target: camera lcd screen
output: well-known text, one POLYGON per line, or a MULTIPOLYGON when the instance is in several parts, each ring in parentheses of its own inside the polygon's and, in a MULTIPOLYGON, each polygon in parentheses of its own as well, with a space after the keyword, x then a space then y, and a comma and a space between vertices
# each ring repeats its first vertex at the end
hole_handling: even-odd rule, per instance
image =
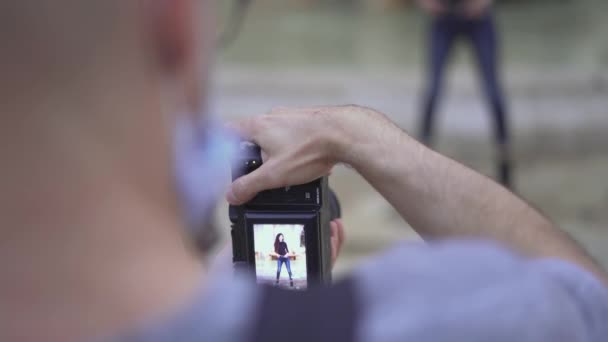
POLYGON ((253 224, 254 238, 255 268, 257 283, 277 286, 285 289, 302 290, 306 289, 308 285, 307 274, 307 266, 305 236, 305 226, 301 224, 253 224))

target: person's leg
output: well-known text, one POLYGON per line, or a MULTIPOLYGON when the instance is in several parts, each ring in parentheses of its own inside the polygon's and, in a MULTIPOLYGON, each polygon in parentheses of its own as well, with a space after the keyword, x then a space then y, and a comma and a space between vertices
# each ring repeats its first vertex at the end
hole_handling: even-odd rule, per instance
POLYGON ((290 259, 288 256, 285 261, 290 281, 290 285, 293 287, 294 284, 293 283, 292 273, 290 265, 290 259))
POLYGON ((494 127, 494 135, 496 143, 497 163, 497 175, 500 182, 507 187, 512 187, 512 163, 510 147, 510 138, 506 108, 503 92, 499 76, 499 55, 498 51, 499 47, 497 33, 492 15, 488 14, 483 18, 471 24, 470 36, 474 49, 478 65, 484 92, 486 95, 493 115, 494 127))
POLYGON ((450 51, 457 33, 457 21, 450 17, 438 17, 433 19, 430 29, 428 38, 427 75, 427 87, 423 106, 422 119, 420 125, 419 139, 427 145, 431 146, 433 142, 433 134, 434 120, 437 106, 441 92, 445 67, 447 63, 450 51))
POLYGON ((277 262, 277 267, 276 280, 276 284, 278 284, 279 283, 280 275, 282 268, 282 264, 283 262, 281 257, 278 257, 277 262))

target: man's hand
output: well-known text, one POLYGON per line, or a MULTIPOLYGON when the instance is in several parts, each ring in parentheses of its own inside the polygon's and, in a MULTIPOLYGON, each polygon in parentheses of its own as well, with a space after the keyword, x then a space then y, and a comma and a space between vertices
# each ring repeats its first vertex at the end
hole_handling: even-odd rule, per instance
MULTIPOLYGON (((353 105, 339 106, 300 108, 281 108, 273 110, 268 114, 250 118, 229 124, 229 128, 235 130, 242 138, 253 142, 260 146, 262 151, 263 165, 255 171, 236 180, 231 186, 226 195, 228 202, 234 205, 240 205, 250 200, 258 193, 265 190, 308 183, 328 174, 337 163, 344 163, 354 165, 367 162, 363 156, 369 147, 376 144, 394 144, 404 137, 403 132, 383 115, 368 108, 353 105)), ((391 162, 376 154, 376 162, 391 162)))
POLYGON ((345 234, 343 224, 341 219, 336 219, 331 222, 331 261, 332 268, 334 267, 338 257, 339 257, 343 244, 345 240, 345 234))
POLYGON ((227 201, 235 206, 246 202, 255 196, 259 191, 293 185, 304 184, 328 174, 336 162, 330 141, 331 132, 326 129, 328 120, 322 108, 311 109, 277 109, 266 115, 248 119, 229 125, 243 138, 251 141, 262 147, 263 165, 255 171, 236 180, 232 185, 227 194, 227 201))
POLYGON ((447 11, 446 10, 445 6, 438 0, 417 0, 418 5, 425 11, 435 16, 438 16, 443 14, 447 11))

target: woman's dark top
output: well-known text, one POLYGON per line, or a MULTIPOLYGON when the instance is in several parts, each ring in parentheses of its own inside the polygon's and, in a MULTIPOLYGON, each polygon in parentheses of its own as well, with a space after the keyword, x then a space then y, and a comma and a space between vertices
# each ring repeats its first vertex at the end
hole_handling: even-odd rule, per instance
POLYGON ((468 1, 464 0, 442 0, 442 3, 444 7, 445 7, 447 11, 447 15, 460 15, 464 14, 465 6, 466 5, 468 1))
POLYGON ((287 245, 285 242, 279 242, 278 249, 277 251, 276 251, 279 255, 284 256, 289 252, 287 245))

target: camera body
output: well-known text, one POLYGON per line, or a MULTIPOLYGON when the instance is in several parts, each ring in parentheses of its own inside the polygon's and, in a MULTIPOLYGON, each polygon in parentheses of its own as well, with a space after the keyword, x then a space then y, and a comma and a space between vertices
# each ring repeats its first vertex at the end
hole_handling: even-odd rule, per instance
MULTIPOLYGON (((229 216, 232 223, 231 231, 233 252, 233 260, 235 264, 255 271, 257 282, 263 284, 285 285, 285 287, 302 290, 313 285, 331 283, 331 263, 330 224, 332 207, 335 215, 339 215, 339 205, 334 196, 334 202, 330 197, 327 176, 306 184, 263 191, 245 205, 229 207, 229 216), (286 282, 283 266, 287 269, 289 278, 286 282)), ((232 166, 232 180, 236 179, 254 171, 262 165, 261 151, 259 147, 249 142, 242 142, 239 157, 232 166)))

